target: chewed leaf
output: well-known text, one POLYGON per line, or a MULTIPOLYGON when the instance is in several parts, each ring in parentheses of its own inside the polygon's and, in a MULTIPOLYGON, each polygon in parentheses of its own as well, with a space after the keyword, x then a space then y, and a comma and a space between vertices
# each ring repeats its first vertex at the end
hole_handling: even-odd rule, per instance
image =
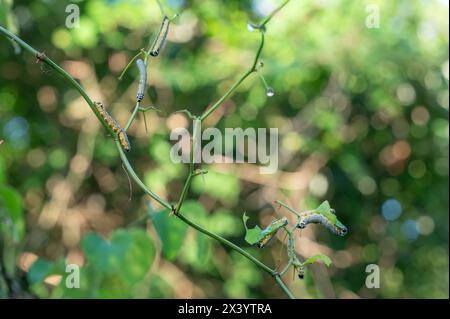
POLYGON ((331 210, 331 208, 329 203, 326 199, 316 210, 316 212, 324 216, 334 225, 335 225, 337 221, 337 217, 336 216, 331 210))
POLYGON ((249 218, 246 214, 246 212, 244 212, 243 216, 243 220, 244 226, 246 230, 248 229, 246 224, 249 218))
POLYGON ((243 218, 244 226, 246 230, 246 233, 245 238, 246 242, 252 245, 257 243, 261 238, 261 233, 262 231, 259 226, 255 226, 254 228, 249 229, 246 224, 246 223, 249 218, 246 214, 247 213, 244 213, 243 218))
POLYGON ((319 261, 323 262, 328 268, 332 263, 331 259, 327 256, 325 255, 319 254, 317 255, 312 256, 308 258, 307 258, 303 264, 304 265, 316 263, 318 261, 319 261))
POLYGON ((331 208, 329 202, 327 200, 320 204, 320 206, 315 210, 319 213, 322 214, 326 214, 328 211, 329 213, 331 208))

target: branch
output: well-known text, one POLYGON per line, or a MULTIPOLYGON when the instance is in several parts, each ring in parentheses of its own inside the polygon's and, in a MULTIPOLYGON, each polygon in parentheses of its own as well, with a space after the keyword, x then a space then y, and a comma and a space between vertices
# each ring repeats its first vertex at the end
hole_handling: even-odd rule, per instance
POLYGON ((280 275, 278 273, 275 277, 275 279, 277 283, 288 296, 291 299, 295 299, 295 297, 287 287, 282 280, 280 275))
POLYGON ((82 86, 66 71, 54 62, 43 53, 36 50, 14 34, 0 25, 0 34, 2 34, 16 43, 21 47, 32 54, 40 61, 44 62, 67 80, 80 94, 85 100, 88 104, 91 109, 97 117, 101 123, 108 131, 113 137, 117 135, 102 117, 95 107, 93 102, 88 95, 82 86))
POLYGON ((248 76, 254 72, 256 72, 256 65, 262 51, 264 44, 264 32, 260 32, 261 36, 260 45, 256 54, 252 65, 250 69, 245 72, 233 85, 217 102, 203 113, 199 119, 203 121, 205 119, 221 105, 239 86, 248 76))
POLYGON ((269 14, 259 25, 259 28, 264 28, 267 23, 272 19, 274 15, 280 11, 290 0, 287 0, 269 14))
POLYGON ((203 113, 200 118, 202 121, 205 119, 225 101, 237 88, 250 74, 257 71, 256 66, 264 46, 264 40, 265 26, 290 0, 286 0, 278 7, 269 14, 260 24, 254 27, 260 32, 261 36, 260 45, 255 56, 252 66, 245 72, 221 98, 212 106, 203 113))
MULTIPOLYGON (((192 221, 180 212, 175 215, 189 225, 208 236, 213 238, 232 249, 237 251, 244 256, 259 266, 271 275, 275 277, 276 272, 239 247, 224 238, 205 229, 199 225, 192 221)), ((120 143, 116 141, 116 145, 121 158, 124 164, 127 171, 131 177, 138 185, 144 192, 154 199, 160 204, 164 207, 168 209, 173 209, 172 205, 168 202, 161 198, 146 187, 146 185, 142 182, 133 169, 124 152, 120 145, 120 143)))

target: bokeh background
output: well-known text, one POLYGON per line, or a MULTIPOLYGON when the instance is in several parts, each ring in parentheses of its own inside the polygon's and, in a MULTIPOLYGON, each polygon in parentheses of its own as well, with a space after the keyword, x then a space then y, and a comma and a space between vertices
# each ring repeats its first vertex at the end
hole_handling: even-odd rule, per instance
MULTIPOLYGON (((295 237, 297 254, 303 259, 319 252, 330 256, 334 264, 328 268, 318 263, 308 268, 303 282, 289 272, 283 279, 298 298, 449 298, 448 119, 449 100, 448 1, 352 1, 348 0, 292 1, 268 24, 261 72, 276 94, 270 98, 257 74, 252 75, 225 104, 204 123, 204 127, 279 127, 279 171, 272 175, 260 175, 256 164, 200 165, 210 173, 195 179, 185 209, 196 222, 238 244, 272 267, 282 267, 286 259, 283 235, 262 251, 245 244, 242 212, 246 211, 252 224, 267 225, 272 219, 290 215, 272 203, 279 198, 299 210, 313 209, 326 198, 336 210, 339 219, 351 229, 345 238, 334 237, 323 228, 311 226, 295 237), (366 265, 377 264, 380 268, 380 289, 366 289, 366 265), (365 23, 373 4, 380 9, 380 28, 368 28, 365 23)), ((114 144, 82 98, 61 77, 26 52, 16 55, 10 41, 0 36, 0 160, 0 297, 175 298, 282 298, 286 297, 272 279, 243 257, 188 227, 163 211, 133 184, 131 200, 128 180, 114 144), (81 264, 81 289, 65 289, 64 264, 81 264), (146 223, 135 223, 149 214, 153 217, 146 223)), ((128 132, 134 149, 128 157, 149 187, 169 201, 178 200, 187 171, 186 165, 170 162, 170 129, 191 126, 190 120, 175 111, 187 108, 196 115, 220 97, 250 65, 259 43, 259 35, 246 29, 248 21, 258 21, 282 1, 167 0, 163 2, 168 15, 181 14, 171 28, 166 45, 159 58, 150 60, 147 94, 142 105, 156 105, 161 112, 146 112, 147 131, 141 114, 128 132)), ((155 1, 134 0, 46 1, 0 1, 0 21, 37 49, 44 52, 82 83, 94 100, 102 100, 119 122, 125 124, 134 105, 138 71, 132 66, 121 82, 117 79, 126 64, 159 30, 161 14, 155 1), (78 3, 81 16, 79 29, 65 28, 67 4, 78 3)))

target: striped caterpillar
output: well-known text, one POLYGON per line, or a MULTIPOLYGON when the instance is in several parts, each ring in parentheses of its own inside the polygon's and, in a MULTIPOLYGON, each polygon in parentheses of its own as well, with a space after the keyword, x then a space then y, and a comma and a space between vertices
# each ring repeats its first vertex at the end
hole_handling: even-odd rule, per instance
POLYGON ((159 55, 159 53, 162 48, 164 44, 169 30, 170 20, 167 16, 164 16, 159 33, 152 46, 150 53, 151 56, 155 57, 159 55))
POLYGON ((293 262, 294 269, 298 272, 298 278, 300 279, 304 279, 305 273, 305 269, 304 264, 299 261, 297 257, 294 257, 293 262))
POLYGON ((131 145, 128 139, 127 135, 125 131, 117 122, 106 110, 104 106, 101 102, 94 102, 94 104, 97 110, 108 125, 117 135, 120 144, 123 150, 127 151, 127 152, 131 150, 131 145))
POLYGON ((298 273, 298 278, 300 279, 304 279, 305 273, 305 269, 302 263, 297 269, 298 273))
POLYGON ((268 226, 263 230, 261 232, 260 236, 261 236, 256 245, 258 248, 262 248, 266 246, 268 244, 278 231, 280 229, 284 227, 288 224, 288 219, 285 217, 282 218, 274 221, 268 226))
POLYGON ((140 77, 139 78, 139 84, 137 92, 136 98, 138 102, 141 102, 144 97, 145 88, 147 80, 147 77, 146 66, 143 60, 141 59, 137 59, 136 62, 139 72, 140 77))
POLYGON ((288 254, 289 260, 291 260, 293 266, 296 271, 298 271, 298 278, 300 279, 304 279, 305 273, 305 268, 303 264, 299 260, 295 254, 294 245, 294 238, 292 234, 290 234, 288 242, 288 254))
POLYGON ((300 213, 300 217, 298 222, 297 227, 303 229, 309 224, 320 224, 324 226, 332 233, 339 236, 343 236, 347 234, 347 227, 340 222, 336 217, 334 209, 329 209, 329 211, 325 213, 323 212, 318 212, 318 210, 309 211, 300 213))

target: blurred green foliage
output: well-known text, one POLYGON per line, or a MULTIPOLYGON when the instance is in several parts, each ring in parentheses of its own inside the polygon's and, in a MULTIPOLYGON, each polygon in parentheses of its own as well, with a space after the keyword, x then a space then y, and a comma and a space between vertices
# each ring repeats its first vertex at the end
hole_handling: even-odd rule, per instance
MULTIPOLYGON (((350 232, 345 238, 336 238, 318 228, 311 239, 330 250, 333 264, 329 269, 314 265, 303 282, 285 277, 295 295, 304 298, 437 298, 448 297, 449 280, 448 249, 448 100, 449 63, 448 58, 448 1, 360 1, 338 0, 334 1, 291 1, 267 26, 262 73, 276 94, 269 99, 258 76, 251 76, 206 124, 218 127, 278 127, 280 135, 280 172, 292 173, 308 170, 301 164, 325 162, 300 189, 281 183, 275 185, 300 209, 311 209, 327 198, 350 232), (365 288, 365 266, 374 262, 382 269, 380 289, 365 288), (368 4, 377 4, 380 12, 380 28, 367 28, 368 4)), ((0 36, 0 140, 5 140, 0 146, 0 297, 32 296, 36 297, 149 298, 186 297, 285 297, 273 280, 245 258, 187 227, 165 211, 149 209, 145 196, 134 185, 130 202, 128 181, 112 141, 100 128, 87 107, 68 84, 27 53, 16 55, 11 42, 0 36), (80 289, 68 289, 66 263, 79 263, 80 267, 80 289), (143 216, 152 217, 147 230, 124 226, 143 216), (55 280, 48 280, 50 275, 61 275, 55 280)), ((173 112, 187 108, 196 115, 221 96, 251 63, 260 37, 246 29, 247 21, 259 21, 278 1, 167 0, 164 5, 169 15, 179 12, 161 56, 150 61, 147 96, 143 105, 157 105, 162 112, 146 112, 148 133, 140 116, 129 132, 133 148, 130 159, 151 189, 174 202, 180 194, 188 167, 170 162, 170 129, 190 122, 173 112)), ((158 32, 161 15, 155 1, 133 0, 47 1, 4 1, 0 1, 0 23, 17 32, 20 37, 67 69, 124 124, 134 105, 137 71, 133 66, 121 82, 117 78, 125 65, 158 32), (67 29, 65 7, 72 2, 80 6, 80 28, 67 29)), ((232 240, 269 265, 279 265, 280 242, 262 250, 250 247, 244 242, 243 212, 265 225, 283 211, 273 210, 265 196, 273 187, 242 178, 236 163, 226 172, 205 166, 209 174, 195 179, 184 209, 199 224, 232 240)))

